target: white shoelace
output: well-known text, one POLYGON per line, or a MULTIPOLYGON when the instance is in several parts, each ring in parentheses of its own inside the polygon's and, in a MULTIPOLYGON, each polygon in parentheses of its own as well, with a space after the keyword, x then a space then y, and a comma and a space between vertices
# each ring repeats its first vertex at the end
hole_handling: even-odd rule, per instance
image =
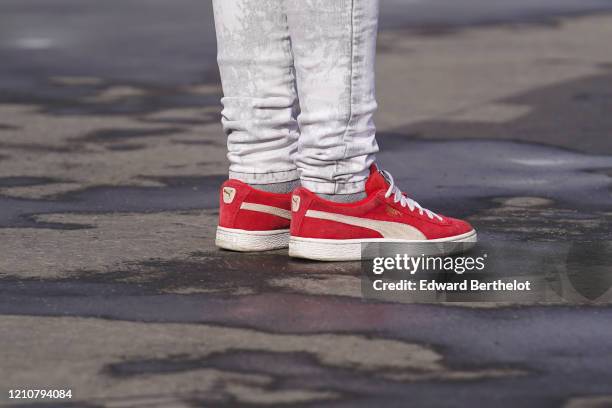
POLYGON ((436 218, 442 221, 442 217, 431 211, 422 207, 419 203, 410 198, 406 197, 401 191, 395 184, 393 178, 389 172, 384 170, 380 170, 387 180, 390 185, 385 195, 386 198, 390 197, 392 194, 394 195, 393 200, 396 204, 399 202, 402 207, 408 207, 412 211, 418 209, 420 215, 426 213, 429 218, 432 219, 436 218))

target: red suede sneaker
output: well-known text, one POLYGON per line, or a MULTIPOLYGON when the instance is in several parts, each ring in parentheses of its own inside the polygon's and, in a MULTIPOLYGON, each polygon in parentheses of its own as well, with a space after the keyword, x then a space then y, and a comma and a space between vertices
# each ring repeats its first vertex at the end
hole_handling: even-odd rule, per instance
POLYGON ((470 224, 460 220, 442 216, 423 208, 415 201, 405 196, 395 185, 392 176, 387 172, 378 170, 376 166, 372 165, 369 178, 366 182, 366 199, 353 203, 339 203, 326 200, 304 188, 300 188, 294 191, 292 199, 292 216, 289 256, 318 260, 336 261, 361 259, 362 243, 385 242, 406 244, 406 248, 414 248, 414 256, 421 252, 424 246, 428 246, 427 255, 445 255, 458 251, 448 249, 453 246, 466 250, 477 242, 477 234, 470 224), (446 244, 424 244, 433 242, 446 244), (447 243, 461 243, 456 245, 447 243))
POLYGON ((288 247, 291 212, 291 193, 281 194, 267 192, 255 189, 238 180, 230 179, 221 186, 220 197, 219 224, 216 235, 216 245, 221 248, 239 251, 263 251, 288 247))

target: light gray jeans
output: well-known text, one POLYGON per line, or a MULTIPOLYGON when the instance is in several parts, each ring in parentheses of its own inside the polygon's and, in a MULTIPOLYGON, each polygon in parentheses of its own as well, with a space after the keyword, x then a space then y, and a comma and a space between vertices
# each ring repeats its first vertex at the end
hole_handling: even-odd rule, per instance
POLYGON ((301 179, 301 184, 312 191, 325 194, 349 194, 363 191, 369 168, 377 151, 373 114, 376 109, 374 71, 379 0, 213 0, 218 47, 218 60, 224 95, 222 99, 222 124, 227 135, 230 176, 250 184, 264 184, 301 179))

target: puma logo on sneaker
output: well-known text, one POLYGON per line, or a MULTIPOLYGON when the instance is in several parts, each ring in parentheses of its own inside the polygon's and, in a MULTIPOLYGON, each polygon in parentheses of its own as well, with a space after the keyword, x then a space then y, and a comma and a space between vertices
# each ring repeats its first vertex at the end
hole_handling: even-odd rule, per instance
POLYGON ((299 210, 300 204, 300 197, 295 195, 293 196, 292 197, 292 210, 293 212, 297 212, 299 210))
POLYGON ((402 213, 398 210, 389 205, 387 205, 386 209, 386 213, 390 216, 397 217, 401 217, 402 213))
POLYGON ((229 204, 233 202, 236 193, 236 189, 231 187, 224 187, 223 190, 223 202, 227 204, 229 204))

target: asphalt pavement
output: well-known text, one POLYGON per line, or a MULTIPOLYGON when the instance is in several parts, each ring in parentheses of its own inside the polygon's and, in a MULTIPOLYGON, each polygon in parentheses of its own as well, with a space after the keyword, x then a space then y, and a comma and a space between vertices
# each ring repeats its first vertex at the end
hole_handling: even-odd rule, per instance
POLYGON ((0 405, 84 407, 286 405, 323 406, 527 406, 602 407, 612 405, 612 309, 610 305, 612 238, 612 1, 524 0, 509 2, 478 0, 382 1, 377 71, 379 163, 392 172, 401 188, 425 206, 452 216, 465 217, 479 230, 480 251, 488 251, 502 273, 540 279, 562 269, 582 301, 549 303, 524 300, 469 303, 405 303, 362 299, 360 263, 322 264, 288 259, 285 251, 257 254, 239 254, 215 249, 213 239, 217 215, 217 188, 226 176, 225 141, 219 122, 221 92, 215 62, 214 30, 209 2, 145 0, 4 0, 0 8, 0 405), (7 390, 27 388, 72 389, 71 401, 9 400, 7 390), (595 274, 600 283, 595 291, 584 289, 595 274))

